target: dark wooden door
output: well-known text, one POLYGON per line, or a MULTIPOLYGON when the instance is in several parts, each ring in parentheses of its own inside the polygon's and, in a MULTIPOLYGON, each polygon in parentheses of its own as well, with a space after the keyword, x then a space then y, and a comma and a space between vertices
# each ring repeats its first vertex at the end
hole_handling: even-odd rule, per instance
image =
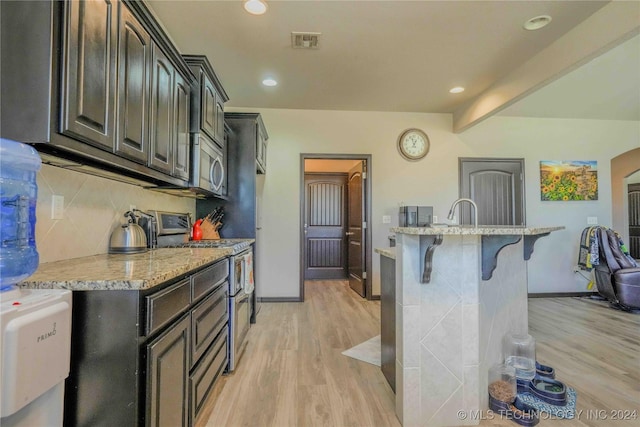
MULTIPOLYGON (((478 225, 525 225, 524 192, 524 178, 523 171, 525 162, 521 159, 483 159, 461 158, 459 166, 460 180, 460 196, 474 200, 478 207, 478 225)), ((472 207, 464 203, 459 206, 460 224, 473 224, 472 207)))
POLYGON ((188 180, 190 170, 189 166, 190 156, 190 121, 189 117, 190 95, 190 89, 188 84, 182 76, 176 72, 175 77, 174 108, 174 125, 175 123, 174 134, 175 142, 173 175, 183 179, 188 180))
POLYGON ((629 250, 632 257, 636 259, 640 259, 640 184, 630 184, 628 187, 628 198, 629 220, 629 250))
POLYGON ((160 48, 155 45, 153 47, 153 68, 151 114, 151 129, 149 166, 164 172, 171 174, 173 165, 172 146, 174 141, 172 128, 174 119, 173 112, 173 82, 174 70, 172 65, 160 48))
POLYGON ((349 171, 348 192, 348 261, 348 268, 349 284, 351 288, 362 297, 366 296, 365 254, 366 242, 366 235, 364 231, 365 204, 364 166, 364 162, 361 162, 349 171))
POLYGON ((347 178, 346 174, 319 174, 307 173, 305 177, 305 221, 304 225, 305 239, 305 256, 304 275, 305 279, 346 279, 346 226, 347 178))
POLYGON ((189 419, 188 390, 190 343, 189 329, 190 319, 187 315, 161 337, 151 343, 147 348, 147 401, 146 426, 189 426, 189 419))
POLYGON ((100 0, 65 2, 65 28, 63 82, 61 101, 62 110, 60 132, 112 151, 114 146, 115 136, 116 65, 118 6, 117 1, 100 0))
POLYGON ((146 164, 148 158, 149 136, 149 107, 151 75, 151 41, 149 35, 127 7, 121 6, 119 61, 118 114, 118 135, 116 141, 116 152, 135 161, 146 164))

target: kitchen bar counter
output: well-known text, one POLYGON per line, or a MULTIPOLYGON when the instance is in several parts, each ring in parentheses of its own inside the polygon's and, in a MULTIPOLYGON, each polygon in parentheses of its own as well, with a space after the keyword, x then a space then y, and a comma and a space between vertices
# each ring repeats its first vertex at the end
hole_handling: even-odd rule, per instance
POLYGON ((491 366, 502 361, 501 355, 502 339, 507 332, 527 333, 528 329, 527 308, 527 262, 533 254, 533 248, 538 239, 565 227, 457 227, 391 228, 396 235, 396 326, 396 413, 404 426, 441 426, 478 424, 480 418, 469 415, 487 409, 487 373, 491 366))
POLYGON ((43 289, 67 289, 75 291, 96 290, 147 290, 223 258, 232 255, 233 248, 160 248, 137 254, 102 254, 40 264, 36 272, 26 280, 16 284, 20 288, 43 289))
POLYGON ((395 247, 391 247, 387 248, 375 248, 374 251, 379 254, 388 258, 393 259, 395 260, 396 256, 396 252, 395 247))
POLYGON ((564 226, 542 227, 499 226, 480 226, 476 227, 470 226, 434 226, 430 227, 395 227, 390 229, 391 232, 414 235, 505 235, 536 235, 547 234, 553 231, 564 229, 564 226))

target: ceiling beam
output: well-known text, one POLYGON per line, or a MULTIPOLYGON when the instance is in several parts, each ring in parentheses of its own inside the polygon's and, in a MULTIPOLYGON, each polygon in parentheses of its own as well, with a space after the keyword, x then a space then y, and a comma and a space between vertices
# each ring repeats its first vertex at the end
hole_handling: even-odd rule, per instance
POLYGON ((453 133, 460 133, 497 113, 505 108, 614 47, 640 33, 640 2, 613 1, 605 6, 515 70, 499 80, 481 94, 464 105, 453 113, 453 133))

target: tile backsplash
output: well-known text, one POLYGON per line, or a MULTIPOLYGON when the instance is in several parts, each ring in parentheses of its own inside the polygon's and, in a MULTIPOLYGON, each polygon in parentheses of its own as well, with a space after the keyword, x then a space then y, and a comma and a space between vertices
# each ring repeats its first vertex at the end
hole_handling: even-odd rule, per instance
POLYGON ((144 189, 138 186, 128 184, 44 164, 37 177, 38 190, 36 230, 36 241, 41 263, 104 253, 108 252, 110 234, 114 228, 125 221, 123 214, 133 205, 142 210, 159 210, 191 213, 193 219, 195 212, 195 199, 178 197, 144 189), (64 197, 63 219, 56 220, 52 219, 52 195, 59 195, 64 197))

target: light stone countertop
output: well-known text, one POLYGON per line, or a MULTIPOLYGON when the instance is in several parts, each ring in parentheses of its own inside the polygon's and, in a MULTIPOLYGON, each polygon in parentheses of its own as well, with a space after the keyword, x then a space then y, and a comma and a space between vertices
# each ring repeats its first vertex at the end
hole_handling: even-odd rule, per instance
POLYGON ((75 291, 92 290, 146 290, 175 278, 225 257, 232 255, 233 248, 160 248, 137 254, 102 254, 40 264, 36 272, 24 281, 15 285, 20 288, 37 289, 67 289, 75 291))
POLYGON ((457 226, 441 227, 437 226, 435 227, 425 227, 421 228, 411 227, 394 227, 389 230, 398 234, 419 235, 537 235, 549 233, 553 231, 561 230, 565 228, 564 226, 538 227, 495 226, 479 226, 475 228, 472 226, 457 226))
POLYGON ((375 248, 374 251, 379 254, 381 255, 395 260, 396 258, 396 248, 394 247, 388 247, 386 248, 375 248))

